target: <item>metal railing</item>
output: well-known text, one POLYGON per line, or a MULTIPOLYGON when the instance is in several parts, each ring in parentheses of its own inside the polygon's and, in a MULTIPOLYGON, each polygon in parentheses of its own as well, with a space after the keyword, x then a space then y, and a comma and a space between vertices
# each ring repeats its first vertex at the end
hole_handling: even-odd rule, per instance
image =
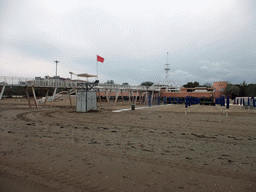
MULTIPOLYGON (((4 76, 0 76, 0 86, 6 85, 7 86, 24 86, 32 87, 30 86, 39 87, 47 87, 68 88, 82 88, 86 87, 86 81, 77 80, 73 80, 53 79, 40 79, 32 78, 16 77, 4 76)), ((109 84, 99 84, 97 89, 110 89, 129 90, 154 91, 160 91, 160 88, 155 87, 151 86, 151 87, 136 85, 129 85, 109 84)))
POLYGON ((130 90, 136 90, 151 91, 160 91, 160 88, 151 87, 136 85, 127 85, 111 84, 99 84, 99 87, 106 89, 115 89, 130 90))
POLYGON ((32 78, 16 77, 4 76, 0 76, 0 85, 13 86, 25 86, 44 87, 50 87, 69 88, 73 88, 86 85, 83 83, 83 81, 76 81, 57 79, 38 79, 32 78))

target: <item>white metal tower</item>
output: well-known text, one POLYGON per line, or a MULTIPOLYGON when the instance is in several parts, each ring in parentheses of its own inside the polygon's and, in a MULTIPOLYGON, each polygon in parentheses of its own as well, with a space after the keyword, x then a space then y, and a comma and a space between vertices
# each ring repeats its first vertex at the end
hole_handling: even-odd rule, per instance
POLYGON ((168 72, 170 69, 170 64, 168 62, 168 51, 167 54, 167 63, 165 64, 166 78, 167 80, 168 78, 168 72))
POLYGON ((179 92, 180 90, 180 86, 177 82, 169 80, 168 77, 169 79, 169 75, 168 73, 170 69, 170 64, 168 62, 168 51, 167 54, 167 61, 165 65, 165 69, 164 67, 166 74, 166 78, 163 80, 157 83, 155 83, 150 87, 155 88, 165 89, 165 92, 179 92))

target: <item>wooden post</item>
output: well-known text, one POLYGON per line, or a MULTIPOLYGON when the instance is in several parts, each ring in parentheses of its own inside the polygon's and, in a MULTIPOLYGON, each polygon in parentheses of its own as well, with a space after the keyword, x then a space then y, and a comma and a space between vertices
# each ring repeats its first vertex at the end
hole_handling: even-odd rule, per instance
POLYGON ((141 106, 142 96, 142 91, 139 91, 139 103, 141 106))
MULTIPOLYGON (((226 117, 228 117, 228 110, 226 110, 226 117)), ((248 105, 248 107, 249 107, 249 106, 248 105)))
POLYGON ((107 103, 108 103, 107 90, 106 88, 105 90, 105 95, 107 103))
POLYGON ((30 87, 32 88, 32 91, 35 104, 35 105, 37 109, 37 104, 36 97, 35 93, 34 86, 30 87))
POLYGON ((135 106, 136 104, 138 95, 138 91, 137 89, 135 101, 135 106))
MULTIPOLYGON (((159 97, 160 100, 160 91, 158 95, 159 97)), ((158 97, 156 99, 158 104, 158 97)))
POLYGON ((70 93, 70 89, 68 92, 68 96, 70 101, 70 105, 72 108, 72 102, 70 93))
POLYGON ((55 98, 56 90, 57 92, 57 87, 55 87, 54 91, 51 102, 50 107, 52 107, 53 102, 55 98))
POLYGON ((146 91, 145 96, 144 104, 146 104, 147 106, 148 102, 148 91, 146 91))
POLYGON ((139 96, 139 103, 141 106, 142 102, 142 91, 138 92, 140 93, 139 96))
POLYGON ((110 88, 108 99, 109 99, 109 104, 110 102, 111 96, 111 92, 112 90, 110 88))
POLYGON ((69 93, 70 93, 68 89, 67 94, 65 97, 64 102, 66 102, 69 97, 69 93))
POLYGON ((118 90, 120 89, 116 90, 116 97, 115 100, 114 105, 115 107, 118 99, 118 98, 120 90, 118 90))
POLYGON ((45 106, 48 98, 49 90, 51 88, 47 88, 47 91, 44 103, 43 107, 44 106, 45 106))
POLYGON ((0 96, 0 101, 2 98, 4 93, 5 87, 7 85, 4 84, 2 88, 0 96))
POLYGON ((110 102, 111 88, 109 94, 107 94, 107 90, 106 88, 105 93, 108 105, 110 102))
POLYGON ((131 103, 134 103, 134 94, 132 90, 131 93, 131 103))
POLYGON ((123 94, 123 90, 121 88, 121 95, 123 104, 124 106, 124 99, 123 94))
POLYGON ((129 96, 128 105, 132 104, 131 103, 131 97, 130 99, 131 95, 131 92, 129 88, 128 92, 129 96))
POLYGON ((28 101, 29 106, 31 109, 30 97, 29 96, 27 87, 24 89, 26 89, 26 93, 28 101))
POLYGON ((154 98, 154 91, 152 91, 151 100, 151 104, 153 104, 154 98))

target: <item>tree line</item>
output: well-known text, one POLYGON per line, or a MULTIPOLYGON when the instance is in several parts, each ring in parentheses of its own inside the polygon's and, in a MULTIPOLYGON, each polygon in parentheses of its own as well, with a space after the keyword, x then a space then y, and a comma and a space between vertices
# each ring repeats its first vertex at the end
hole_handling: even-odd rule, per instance
POLYGON ((228 96, 233 99, 236 97, 255 97, 256 95, 256 84, 247 84, 244 80, 243 83, 238 84, 234 84, 228 83, 227 87, 224 92, 226 96, 228 96))

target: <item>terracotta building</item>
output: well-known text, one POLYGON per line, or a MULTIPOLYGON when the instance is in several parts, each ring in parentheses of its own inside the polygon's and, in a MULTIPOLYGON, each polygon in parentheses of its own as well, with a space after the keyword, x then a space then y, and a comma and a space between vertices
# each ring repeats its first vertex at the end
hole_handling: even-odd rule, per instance
POLYGON ((210 88, 203 87, 187 88, 182 87, 179 92, 166 92, 165 89, 162 89, 161 93, 161 97, 180 97, 184 98, 187 96, 191 96, 199 98, 203 97, 207 98, 211 98, 211 97, 215 98, 225 94, 224 93, 224 92, 227 86, 227 82, 214 82, 212 87, 210 88))
POLYGON ((213 95, 214 98, 219 97, 225 94, 224 93, 224 92, 227 86, 227 82, 223 81, 219 82, 214 82, 213 85, 214 90, 215 88, 213 95))

